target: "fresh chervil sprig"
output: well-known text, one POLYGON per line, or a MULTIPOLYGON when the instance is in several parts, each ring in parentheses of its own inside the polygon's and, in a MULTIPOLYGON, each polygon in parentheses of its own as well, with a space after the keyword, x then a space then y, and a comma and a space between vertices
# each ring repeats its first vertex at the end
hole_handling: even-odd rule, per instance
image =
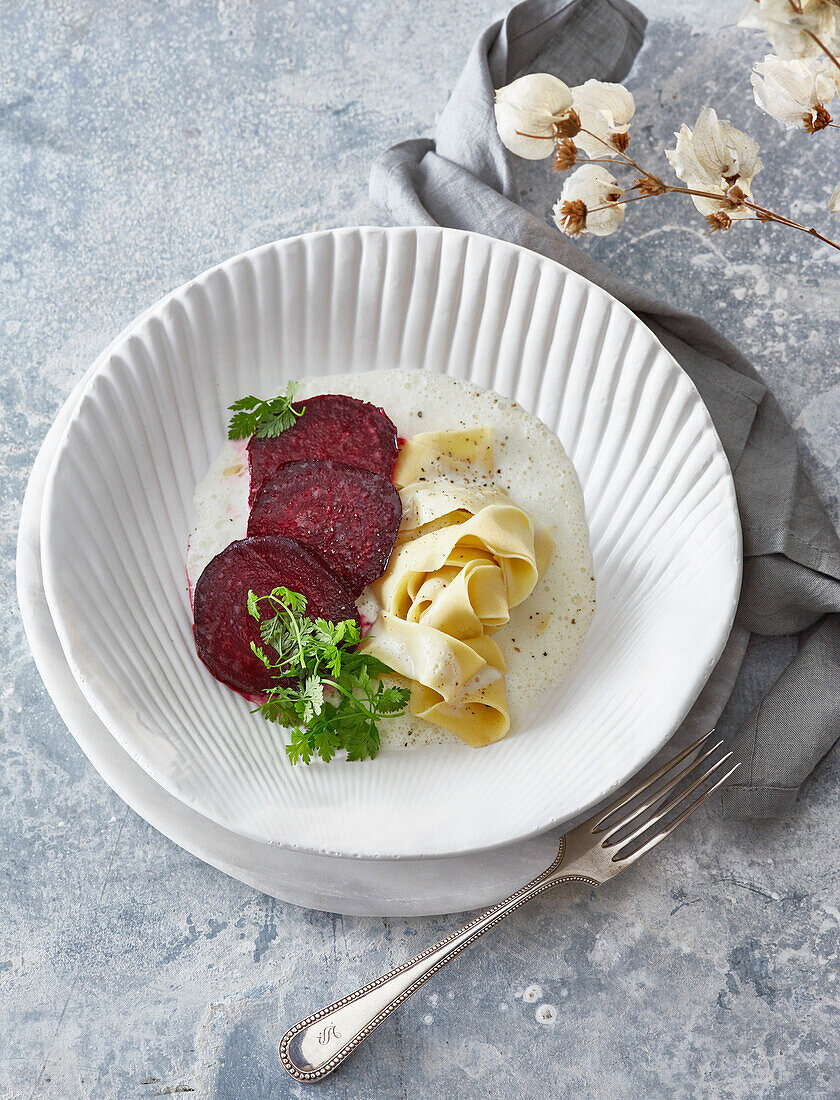
POLYGON ((254 436, 258 438, 273 438, 294 425, 296 421, 305 411, 305 407, 297 411, 292 406, 294 397, 299 387, 297 382, 289 381, 285 393, 267 401, 251 396, 241 398, 228 407, 234 413, 229 423, 228 438, 232 440, 254 436))
POLYGON ((393 671, 373 657, 354 651, 360 639, 359 627, 353 619, 335 623, 319 618, 307 619, 305 596, 280 586, 264 597, 249 591, 247 612, 259 623, 262 645, 251 644, 252 650, 278 680, 256 712, 291 729, 291 739, 286 751, 292 763, 309 763, 315 756, 329 762, 339 750, 346 750, 348 761, 375 757, 380 747, 379 720, 404 712, 410 697, 410 690, 383 683, 381 677, 393 671))

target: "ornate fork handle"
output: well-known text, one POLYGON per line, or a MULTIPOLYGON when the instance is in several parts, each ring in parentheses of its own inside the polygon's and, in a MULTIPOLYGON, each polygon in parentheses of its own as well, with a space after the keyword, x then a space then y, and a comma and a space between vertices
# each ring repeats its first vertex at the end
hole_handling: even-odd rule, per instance
POLYGON ((597 881, 580 875, 558 873, 565 853, 565 845, 562 841, 557 858, 545 871, 512 895, 425 951, 340 1000, 294 1025, 282 1038, 279 1048, 280 1061, 288 1073, 300 1083, 313 1083, 322 1079, 339 1066, 378 1025, 442 967, 484 933, 538 894, 562 882, 580 881, 598 885, 597 881))
POLYGON ((727 753, 686 786, 690 778, 721 746, 721 742, 701 752, 708 734, 673 757, 629 792, 563 836, 554 862, 531 882, 431 948, 346 997, 293 1026, 280 1041, 279 1056, 284 1069, 300 1083, 314 1083, 334 1071, 373 1030, 429 978, 486 931, 534 897, 560 883, 578 881, 597 886, 614 877, 666 838, 715 793, 738 768, 738 762, 722 775, 720 770, 733 754, 727 753))

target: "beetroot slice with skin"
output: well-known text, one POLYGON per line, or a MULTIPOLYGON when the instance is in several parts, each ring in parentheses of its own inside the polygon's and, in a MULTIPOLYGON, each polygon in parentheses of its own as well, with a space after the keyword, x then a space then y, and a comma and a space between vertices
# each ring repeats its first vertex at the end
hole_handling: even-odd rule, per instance
POLYGON ((359 595, 365 586, 382 575, 390 557, 402 516, 400 496, 388 477, 333 461, 302 461, 287 464, 273 477, 263 483, 251 509, 247 532, 249 536, 282 535, 295 539, 320 555, 329 567, 345 579, 355 595, 359 595))
POLYGON ((250 502, 254 501, 262 485, 287 463, 304 460, 332 460, 378 473, 390 478, 398 451, 396 428, 383 410, 373 405, 348 396, 327 394, 296 402, 292 406, 295 410, 306 409, 294 425, 273 438, 250 438, 248 448, 251 481, 250 502))
POLYGON ((232 543, 208 563, 196 584, 194 598, 194 634, 198 655, 214 677, 243 694, 262 694, 278 682, 250 649, 251 641, 262 646, 258 623, 247 613, 248 590, 264 597, 279 585, 301 593, 307 598, 306 615, 335 622, 351 619, 359 623, 359 616, 350 590, 344 581, 329 569, 318 555, 296 541, 282 536, 245 538, 232 543))

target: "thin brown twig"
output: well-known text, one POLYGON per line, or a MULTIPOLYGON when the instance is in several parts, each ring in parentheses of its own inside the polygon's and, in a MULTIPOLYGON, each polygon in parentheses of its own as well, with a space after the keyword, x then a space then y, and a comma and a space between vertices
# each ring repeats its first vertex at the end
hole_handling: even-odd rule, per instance
MULTIPOLYGON (((744 220, 772 221, 801 231, 840 251, 840 243, 834 241, 820 233, 815 228, 805 226, 786 216, 775 212, 744 199, 741 205, 763 216, 744 220)), ((692 196, 709 198, 719 202, 724 196, 710 192, 670 185, 665 185, 665 192, 685 194, 692 196)), ((593 208, 587 212, 592 213, 607 209, 612 206, 623 205, 643 199, 657 197, 654 193, 634 196, 598 207, 593 208)))
MULTIPOLYGON (((759 215, 763 215, 765 220, 770 220, 790 227, 809 234, 840 251, 840 244, 821 234, 814 228, 805 226, 786 216, 770 210, 745 199, 739 203, 744 207, 753 210, 759 215)), ((721 196, 710 192, 697 191, 692 189, 673 186, 668 185, 668 190, 678 193, 682 193, 721 200, 721 196)))
MULTIPOLYGON (((740 204, 764 216, 749 220, 769 220, 801 231, 840 251, 840 243, 834 241, 820 233, 813 227, 807 227, 787 217, 744 199, 740 204)), ((631 166, 648 179, 661 182, 658 177, 643 168, 623 151, 619 150, 598 135, 581 127, 580 131, 587 134, 608 148, 615 151, 625 164, 631 166)), ((725 196, 711 192, 664 184, 664 193, 680 193, 692 196, 709 198, 715 201, 721 201, 725 196)), ((656 193, 629 197, 591 209, 588 213, 593 213, 613 206, 622 205, 645 198, 657 197, 656 193)), ((526 134, 516 131, 520 136, 533 137, 538 136, 526 134)), ((840 62, 830 54, 834 62, 840 67, 840 62)), ((793 6, 795 0, 789 0, 793 6)), ((821 45, 816 37, 811 36, 821 45)), ((615 159, 609 158, 612 163, 615 159)))
POLYGON ((771 221, 796 229, 805 233, 840 251, 840 244, 822 234, 813 227, 808 227, 789 218, 752 203, 745 202, 744 205, 762 214, 771 221))
POLYGON ((653 195, 643 194, 617 200, 598 207, 594 207, 587 210, 587 214, 593 213, 610 208, 614 206, 626 205, 635 201, 639 201, 646 198, 654 197, 653 195))
MULTIPOLYGON (((820 48, 837 68, 840 69, 840 61, 828 47, 821 40, 815 33, 806 27, 799 26, 803 33, 812 39, 820 48)), ((790 6, 795 15, 803 15, 803 9, 800 0, 788 0, 790 6)), ((838 0, 830 0, 834 5, 840 7, 838 0)))
POLYGON ((631 166, 636 170, 649 179, 655 179, 657 178, 643 168, 624 151, 621 151, 604 139, 588 130, 581 128, 580 132, 584 133, 594 138, 608 148, 613 149, 624 161, 626 166, 631 166))
MULTIPOLYGON (((619 157, 625 162, 625 166, 631 166, 643 175, 651 179, 657 179, 639 165, 623 151, 598 135, 582 127, 578 132, 584 133, 598 141, 615 155, 605 160, 589 158, 590 163, 611 163, 616 167, 620 166, 615 162, 615 157, 619 157)), ((516 130, 515 132, 518 136, 522 136, 536 140, 554 140, 546 135, 535 135, 516 130)))
POLYGON ((805 34, 815 42, 826 55, 831 62, 840 70, 840 61, 835 55, 821 40, 818 36, 808 29, 802 28, 805 34))
POLYGON ((614 159, 608 157, 598 158, 586 157, 583 161, 579 157, 575 162, 575 164, 582 164, 589 163, 610 165, 616 168, 621 168, 630 167, 630 164, 616 163, 614 159))

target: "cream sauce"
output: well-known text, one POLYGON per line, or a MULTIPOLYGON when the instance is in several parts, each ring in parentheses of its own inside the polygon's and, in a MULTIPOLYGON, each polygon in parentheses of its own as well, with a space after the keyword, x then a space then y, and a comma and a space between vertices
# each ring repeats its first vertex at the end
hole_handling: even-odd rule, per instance
MULTIPOLYGON (((507 491, 512 499, 549 529, 556 545, 551 560, 530 597, 512 610, 510 622, 493 635, 505 657, 511 736, 526 723, 529 711, 548 687, 560 681, 576 659, 595 610, 595 587, 583 499, 574 467, 556 436, 539 420, 513 401, 469 383, 426 371, 390 370, 306 379, 301 384, 298 400, 321 393, 342 393, 383 406, 404 439, 420 432, 463 429, 487 425, 492 428, 495 458, 493 481, 507 491)), ((194 529, 190 537, 187 564, 191 591, 208 561, 234 540, 245 537, 247 527, 249 476, 244 441, 226 443, 194 495, 194 529)), ((408 714, 381 722, 382 748, 418 747, 430 744, 457 744, 466 748, 456 736, 408 714)), ((369 625, 378 610, 374 596, 367 589, 358 602, 364 623, 369 625)))

